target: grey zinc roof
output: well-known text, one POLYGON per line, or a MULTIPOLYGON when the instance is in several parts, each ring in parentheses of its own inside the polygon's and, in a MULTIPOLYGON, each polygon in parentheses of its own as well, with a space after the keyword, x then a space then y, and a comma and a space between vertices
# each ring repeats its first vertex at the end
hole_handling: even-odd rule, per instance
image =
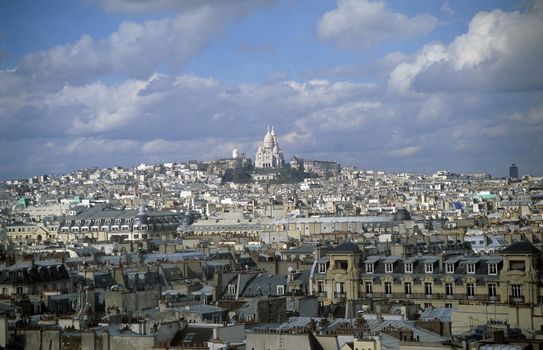
POLYGON ((421 315, 421 320, 426 321, 437 319, 443 322, 450 322, 452 317, 453 309, 449 308, 426 308, 421 315))
POLYGON ((438 257, 434 256, 422 256, 421 259, 425 263, 434 263, 438 261, 439 259, 438 257))
POLYGON ((315 245, 303 245, 300 247, 292 248, 290 249, 284 250, 280 253, 287 254, 310 254, 314 252, 316 247, 315 245))
POLYGON ((363 262, 366 263, 374 263, 380 260, 386 259, 386 257, 385 256, 377 255, 372 255, 374 256, 370 256, 363 262))
POLYGON ((390 256, 384 260, 384 263, 394 263, 402 258, 399 257, 397 256, 390 256))

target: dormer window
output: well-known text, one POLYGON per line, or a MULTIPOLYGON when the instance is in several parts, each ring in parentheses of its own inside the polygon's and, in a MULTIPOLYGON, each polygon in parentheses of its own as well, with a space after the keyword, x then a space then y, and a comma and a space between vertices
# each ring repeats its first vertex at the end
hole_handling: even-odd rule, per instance
POLYGON ((475 264, 473 263, 468 263, 466 266, 466 270, 468 274, 475 274, 475 264))
POLYGON ((385 263, 385 273, 392 273, 393 271, 393 263, 385 263))
POLYGON ((325 273, 326 271, 326 263, 319 263, 319 273, 325 273))
POLYGON ((454 264, 452 263, 446 263, 445 265, 446 273, 449 274, 453 274, 454 272, 454 264))
POLYGON ((279 295, 284 295, 284 286, 282 285, 278 285, 276 289, 276 294, 279 295))
POLYGON ((413 273, 413 264, 411 263, 405 263, 404 265, 405 269, 405 273, 413 273))
POLYGON ((426 274, 430 274, 433 273, 433 264, 431 263, 427 263, 423 264, 425 265, 425 272, 426 274))
POLYGON ((491 275, 497 275, 497 264, 495 263, 490 263, 492 264, 488 264, 488 274, 491 275))
POLYGON ((366 273, 370 274, 374 272, 374 264, 372 263, 367 263, 365 264, 366 266, 366 273))
POLYGON ((235 295, 236 293, 236 285, 234 284, 229 284, 228 287, 228 293, 232 295, 235 295))

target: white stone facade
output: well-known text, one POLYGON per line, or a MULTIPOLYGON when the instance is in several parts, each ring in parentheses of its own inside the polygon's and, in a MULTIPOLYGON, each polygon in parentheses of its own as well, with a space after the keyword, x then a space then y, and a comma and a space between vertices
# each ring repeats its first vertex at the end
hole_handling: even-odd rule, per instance
POLYGON ((256 153, 255 160, 255 168, 279 168, 284 166, 284 161, 283 152, 280 150, 275 131, 276 130, 272 127, 271 133, 269 127, 261 145, 258 149, 256 153))

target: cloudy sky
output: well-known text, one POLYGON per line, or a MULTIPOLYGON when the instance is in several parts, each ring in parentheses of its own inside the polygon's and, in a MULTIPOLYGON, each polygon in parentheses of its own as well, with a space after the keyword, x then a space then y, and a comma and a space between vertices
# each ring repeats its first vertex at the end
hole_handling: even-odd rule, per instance
POLYGON ((268 0, 86 0, 16 1, 0 0, 0 178, 15 178, 43 174, 61 174, 79 168, 212 159, 229 156, 234 145, 252 158, 269 124, 275 126, 284 155, 337 161, 367 169, 431 173, 442 168, 460 172, 488 172, 495 176, 506 176, 509 164, 516 161, 522 174, 543 175, 543 1, 466 1, 268 0))

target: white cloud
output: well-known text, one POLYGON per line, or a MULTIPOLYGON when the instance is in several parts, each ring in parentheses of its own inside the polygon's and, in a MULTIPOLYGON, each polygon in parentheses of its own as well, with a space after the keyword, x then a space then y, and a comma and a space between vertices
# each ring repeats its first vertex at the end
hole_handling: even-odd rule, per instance
POLYGON ((236 6, 199 6, 187 12, 156 20, 150 20, 140 23, 126 21, 121 23, 117 31, 106 38, 96 39, 84 34, 77 42, 57 46, 48 50, 29 54, 22 59, 16 70, 20 74, 40 79, 81 81, 98 75, 115 74, 127 75, 131 77, 146 77, 155 71, 157 66, 164 65, 174 69, 180 67, 193 57, 212 39, 221 33, 226 25, 246 14, 247 10, 257 6, 246 3, 241 3, 236 6))
POLYGON ((440 44, 428 44, 422 48, 420 52, 417 56, 414 61, 401 63, 390 73, 389 85, 398 92, 408 92, 414 80, 418 74, 437 62, 448 61, 449 59, 449 55, 445 48, 440 44))
POLYGON ((393 149, 389 151, 389 154, 395 157, 407 157, 412 156, 416 154, 421 150, 421 146, 407 146, 405 147, 393 149))
POLYGON ((321 40, 334 42, 338 47, 356 49, 367 49, 386 41, 399 41, 404 40, 428 33, 434 29, 438 22, 435 17, 428 15, 420 15, 410 18, 401 13, 394 12, 387 8, 384 2, 361 0, 338 0, 338 8, 325 13, 318 24, 318 32, 321 40))
POLYGON ((393 90, 404 93, 409 91, 478 90, 494 91, 499 90, 521 90, 540 89, 543 85, 543 68, 540 63, 543 59, 543 42, 540 37, 543 32, 543 11, 535 8, 527 12, 504 12, 500 10, 479 13, 471 20, 468 32, 458 36, 448 45, 437 43, 428 44, 419 51, 413 59, 408 59, 397 65, 390 75, 389 84, 393 90))

